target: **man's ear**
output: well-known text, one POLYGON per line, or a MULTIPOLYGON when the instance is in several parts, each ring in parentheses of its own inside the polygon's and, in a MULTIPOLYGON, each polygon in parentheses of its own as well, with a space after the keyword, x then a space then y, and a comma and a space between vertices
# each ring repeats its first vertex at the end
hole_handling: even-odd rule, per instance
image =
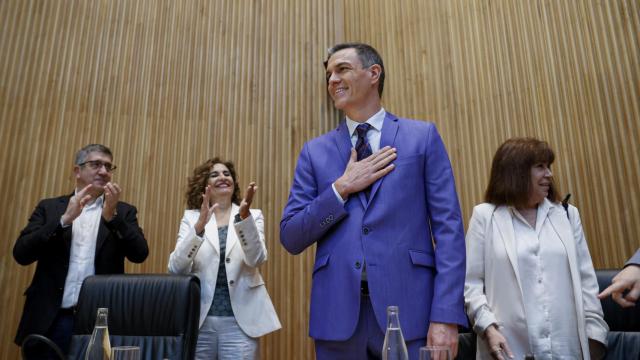
POLYGON ((74 179, 78 179, 80 175, 80 167, 78 165, 74 165, 73 169, 74 179))
POLYGON ((372 83, 378 83, 380 78, 381 72, 382 74, 382 69, 380 65, 378 64, 374 64, 369 67, 369 71, 371 75, 371 79, 372 83))

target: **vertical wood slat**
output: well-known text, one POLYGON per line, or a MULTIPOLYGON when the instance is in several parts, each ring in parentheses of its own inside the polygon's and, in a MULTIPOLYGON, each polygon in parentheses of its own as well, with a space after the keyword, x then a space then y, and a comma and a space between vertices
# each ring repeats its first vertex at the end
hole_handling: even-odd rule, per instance
POLYGON ((119 169, 114 179, 125 188, 124 199, 136 205, 152 253, 143 265, 127 264, 128 272, 165 272, 183 209, 186 178, 195 165, 214 155, 235 160, 243 187, 252 179, 261 186, 254 203, 266 213, 269 260, 262 269, 284 329, 261 340, 263 359, 313 359, 312 342, 306 337, 313 248, 298 256, 289 256, 278 243, 278 224, 291 181, 295 161, 304 141, 334 128, 339 117, 326 96, 322 65, 326 49, 337 41, 369 41, 381 51, 388 72, 383 106, 399 115, 435 121, 450 151, 465 220, 482 197, 492 155, 499 143, 511 136, 538 136, 549 141, 558 154, 554 170, 562 190, 574 193, 574 203, 579 206, 596 267, 618 267, 640 244, 636 236, 640 231, 640 89, 639 4, 635 1, 508 1, 471 0, 451 1, 328 0, 309 2, 286 0, 244 2, 191 0, 178 3, 171 1, 62 1, 6 0, 0 3, 0 158, 2 165, 0 202, 7 205, 0 216, 6 239, 0 247, 0 278, 7 289, 0 296, 3 307, 0 332, 0 359, 17 359, 17 348, 11 345, 23 303, 22 295, 36 267, 19 267, 11 257, 13 242, 39 198, 70 192, 73 184, 70 174, 73 152, 88 142, 102 142, 112 147, 119 169))

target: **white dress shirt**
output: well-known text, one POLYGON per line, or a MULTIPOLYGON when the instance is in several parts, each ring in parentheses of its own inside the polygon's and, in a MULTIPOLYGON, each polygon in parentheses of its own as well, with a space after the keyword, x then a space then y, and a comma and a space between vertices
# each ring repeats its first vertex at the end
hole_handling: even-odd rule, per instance
POLYGON ((94 275, 95 271, 94 265, 97 237, 101 219, 103 206, 104 196, 100 196, 99 198, 84 207, 81 214, 72 222, 72 241, 70 251, 69 267, 65 283, 61 308, 69 308, 77 304, 80 289, 83 282, 88 276, 94 275))
MULTIPOLYGON (((364 122, 372 126, 367 133, 367 140, 371 146, 372 154, 379 150, 380 146, 381 132, 386 112, 384 108, 381 108, 378 112, 364 122)), ((360 122, 357 122, 346 117, 346 125, 351 135, 352 146, 356 147, 355 146, 358 137, 356 131, 357 126, 361 124, 360 122)))
POLYGON ((511 208, 515 237, 519 276, 521 280, 524 306, 530 345, 536 360, 541 359, 553 359, 574 356, 582 359, 579 335, 577 326, 576 309, 567 252, 562 242, 548 220, 549 202, 542 202, 538 208, 535 228, 531 226, 515 208, 511 208))
MULTIPOLYGON (((374 153, 380 149, 381 132, 386 112, 384 108, 382 108, 377 112, 364 122, 372 126, 371 127, 366 135, 369 144, 371 148, 372 153, 374 153)), ((346 125, 351 136, 351 143, 354 148, 358 137, 356 130, 357 126, 362 124, 346 117, 346 125)), ((347 201, 340 196, 335 187, 335 181, 332 185, 333 190, 338 200, 343 204, 347 201)))

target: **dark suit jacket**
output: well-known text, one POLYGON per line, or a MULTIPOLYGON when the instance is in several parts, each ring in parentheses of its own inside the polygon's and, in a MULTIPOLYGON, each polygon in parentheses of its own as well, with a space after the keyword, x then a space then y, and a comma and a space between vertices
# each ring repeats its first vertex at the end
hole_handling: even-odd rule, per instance
MULTIPOLYGON (((69 264, 72 233, 72 226, 64 228, 60 225, 60 219, 67 207, 71 195, 41 200, 30 217, 28 224, 21 232, 14 246, 13 253, 15 260, 22 265, 28 265, 37 261, 36 271, 30 285, 24 293, 26 297, 23 313, 17 331, 15 342, 20 345, 26 336, 33 333, 45 334, 53 322, 60 308, 69 264)), ((116 209, 117 215, 108 223, 102 218, 97 239, 95 261, 95 274, 124 274, 124 257, 135 263, 142 263, 148 255, 148 247, 141 228, 138 225, 136 208, 124 202, 118 202, 116 209)))

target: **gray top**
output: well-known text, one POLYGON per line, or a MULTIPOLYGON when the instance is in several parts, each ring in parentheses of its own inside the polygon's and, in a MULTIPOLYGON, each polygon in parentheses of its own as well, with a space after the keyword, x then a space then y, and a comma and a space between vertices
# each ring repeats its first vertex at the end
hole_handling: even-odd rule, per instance
POLYGON ((207 316, 234 316, 231 304, 228 285, 225 263, 226 242, 228 231, 228 226, 218 227, 218 234, 220 249, 220 257, 219 266, 215 289, 212 303, 207 316))

